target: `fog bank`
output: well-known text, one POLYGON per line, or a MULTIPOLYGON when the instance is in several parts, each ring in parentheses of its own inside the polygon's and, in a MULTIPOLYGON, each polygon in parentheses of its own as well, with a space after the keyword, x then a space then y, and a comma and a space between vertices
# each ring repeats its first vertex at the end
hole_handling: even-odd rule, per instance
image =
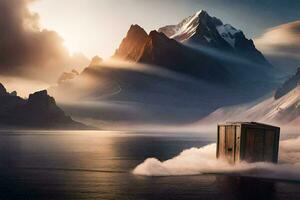
POLYGON ((256 163, 249 163, 243 162, 233 166, 225 161, 216 159, 216 143, 197 148, 196 147, 184 150, 177 156, 165 161, 160 161, 155 158, 149 158, 139 165, 132 172, 137 175, 150 176, 169 176, 192 175, 212 173, 217 174, 230 174, 243 176, 260 177, 274 179, 291 180, 300 181, 300 137, 281 141, 280 148, 279 163, 276 164, 260 162, 256 163))

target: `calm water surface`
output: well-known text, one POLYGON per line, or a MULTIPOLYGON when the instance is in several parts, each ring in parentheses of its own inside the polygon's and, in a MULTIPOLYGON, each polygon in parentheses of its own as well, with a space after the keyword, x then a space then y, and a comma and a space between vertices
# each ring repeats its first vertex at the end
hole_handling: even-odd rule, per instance
POLYGON ((222 200, 231 199, 295 199, 300 200, 300 183, 252 178, 234 177, 218 175, 208 175, 165 177, 146 177, 133 175, 131 171, 148 157, 155 157, 163 160, 171 158, 185 149, 192 147, 200 147, 213 142, 211 139, 198 136, 182 137, 151 134, 112 132, 30 132, 0 132, 0 199, 116 199, 120 200, 127 199, 151 199, 166 200, 171 199, 175 200, 204 199, 222 200))

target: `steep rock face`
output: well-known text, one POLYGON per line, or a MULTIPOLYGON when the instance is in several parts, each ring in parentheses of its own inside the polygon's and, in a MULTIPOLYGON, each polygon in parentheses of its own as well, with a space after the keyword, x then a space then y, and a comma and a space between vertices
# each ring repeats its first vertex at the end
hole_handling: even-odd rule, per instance
POLYGON ((229 24, 225 24, 219 19, 215 17, 211 17, 206 11, 200 11, 195 14, 185 19, 177 25, 171 25, 160 28, 158 31, 163 33, 169 37, 178 41, 182 43, 194 45, 198 45, 203 47, 207 47, 215 49, 243 57, 248 59, 251 58, 251 61, 267 66, 271 66, 261 53, 256 49, 252 40, 251 39, 247 39, 242 31, 235 28, 229 24))
POLYGON ((279 87, 276 91, 274 95, 275 99, 277 99, 285 95, 297 87, 300 83, 300 69, 299 67, 295 75, 293 76, 285 82, 284 82, 282 86, 279 87))
POLYGON ((170 70, 189 75, 205 80, 217 83, 230 83, 229 73, 222 64, 222 63, 208 56, 183 45, 175 40, 168 38, 162 33, 152 30, 148 36, 138 25, 132 25, 127 35, 123 40, 114 58, 123 58, 123 60, 138 62, 143 63, 165 67, 170 70))
POLYGON ((0 125, 4 126, 19 128, 39 128, 54 129, 58 128, 67 129, 87 129, 90 128, 78 122, 72 120, 69 116, 65 115, 64 111, 57 106, 54 98, 49 96, 46 90, 44 90, 29 95, 29 98, 26 100, 14 95, 7 93, 0 96, 0 125))
POLYGON ((116 51, 113 57, 113 58, 131 61, 138 61, 139 56, 142 49, 146 41, 148 36, 144 29, 137 25, 132 25, 129 30, 126 36, 122 41, 120 46, 116 51))
POLYGON ((214 82, 230 83, 230 74, 221 63, 213 59, 206 55, 200 53, 179 43, 172 39, 170 39, 163 34, 156 31, 152 31, 149 35, 145 44, 138 60, 139 62, 152 64, 162 66, 174 71, 187 74, 201 79, 214 82))
POLYGON ((6 95, 7 93, 6 89, 0 82, 0 96, 6 95))
MULTIPOLYGON (((13 94, 8 93, 5 87, 0 83, 0 115, 2 115, 8 112, 12 109, 13 109, 18 105, 24 105, 26 101, 23 99, 13 94)), ((1 125, 1 120, 0 122, 1 125)), ((1 116, 0 118, 1 119, 1 116)))

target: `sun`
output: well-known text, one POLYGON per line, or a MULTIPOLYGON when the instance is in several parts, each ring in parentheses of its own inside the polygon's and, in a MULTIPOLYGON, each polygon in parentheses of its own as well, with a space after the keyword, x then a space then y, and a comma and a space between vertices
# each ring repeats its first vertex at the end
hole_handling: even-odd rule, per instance
POLYGON ((65 48, 67 48, 67 49, 72 56, 74 54, 80 52, 80 49, 78 44, 74 42, 69 42, 65 40, 63 44, 64 44, 65 48))

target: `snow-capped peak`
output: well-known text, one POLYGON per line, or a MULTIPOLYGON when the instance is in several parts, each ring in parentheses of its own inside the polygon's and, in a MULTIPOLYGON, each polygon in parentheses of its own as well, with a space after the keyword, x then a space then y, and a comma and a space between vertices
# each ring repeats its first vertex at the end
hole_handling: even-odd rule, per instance
POLYGON ((209 43, 214 40, 213 35, 217 34, 227 42, 230 46, 235 47, 235 35, 241 31, 236 29, 232 26, 228 24, 223 24, 222 21, 214 17, 211 17, 205 10, 200 10, 193 15, 185 19, 176 25, 170 25, 161 28, 157 31, 162 32, 170 38, 174 39, 180 42, 185 42, 189 40, 196 34, 198 38, 201 37, 209 43))
POLYGON ((193 36, 191 35, 195 34, 197 26, 198 26, 198 19, 199 15, 204 11, 200 10, 195 14, 189 17, 182 21, 183 22, 177 25, 180 25, 176 27, 177 29, 176 33, 170 36, 170 38, 174 38, 182 34, 186 34, 190 36, 193 36))
POLYGON ((199 10, 198 13, 197 11, 195 15, 198 15, 203 12, 207 12, 203 10, 199 10))
POLYGON ((240 31, 236 29, 229 24, 224 24, 226 25, 222 25, 216 26, 216 28, 221 37, 226 41, 233 47, 235 47, 235 34, 240 32, 240 31))
MULTIPOLYGON (((206 13, 205 11, 201 10, 200 10, 193 15, 186 18, 176 25, 170 25, 163 27, 158 30, 160 32, 162 32, 170 38, 176 39, 176 37, 181 37, 179 36, 184 35, 188 36, 185 38, 187 39, 196 33, 196 31, 198 24, 198 19, 200 14, 202 13, 206 13)), ((181 39, 180 41, 184 41, 186 39, 182 38, 181 39)))

